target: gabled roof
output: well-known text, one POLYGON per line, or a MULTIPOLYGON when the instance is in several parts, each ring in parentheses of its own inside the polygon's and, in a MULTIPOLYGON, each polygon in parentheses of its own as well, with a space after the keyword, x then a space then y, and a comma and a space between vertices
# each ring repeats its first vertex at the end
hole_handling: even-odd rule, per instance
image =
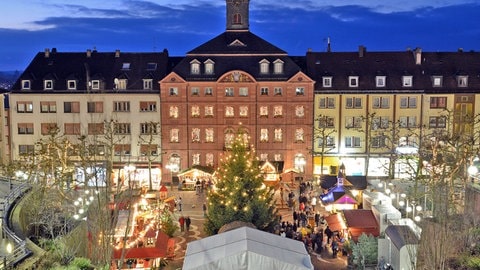
POLYGON ((403 246, 408 245, 415 245, 419 243, 419 240, 409 226, 405 225, 389 225, 385 230, 385 235, 389 237, 397 249, 398 250, 400 250, 403 246))

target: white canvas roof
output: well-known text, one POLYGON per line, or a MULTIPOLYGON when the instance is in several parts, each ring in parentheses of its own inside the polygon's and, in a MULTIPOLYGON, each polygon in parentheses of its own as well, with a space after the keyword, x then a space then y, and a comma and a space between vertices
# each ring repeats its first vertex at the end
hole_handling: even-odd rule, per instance
POLYGON ((243 227, 215 235, 199 240, 188 243, 184 262, 182 270, 194 269, 199 270, 224 269, 247 269, 278 270, 299 270, 314 269, 309 255, 305 249, 303 242, 286 238, 252 228, 246 227, 243 227))

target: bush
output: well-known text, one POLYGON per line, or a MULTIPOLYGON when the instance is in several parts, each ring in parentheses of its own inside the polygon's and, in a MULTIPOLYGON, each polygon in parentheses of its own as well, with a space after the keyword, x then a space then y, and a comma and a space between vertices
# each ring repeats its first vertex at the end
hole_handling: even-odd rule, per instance
POLYGON ((86 270, 93 269, 93 265, 92 267, 91 262, 89 259, 82 257, 77 257, 70 263, 69 267, 74 267, 74 269, 86 270))

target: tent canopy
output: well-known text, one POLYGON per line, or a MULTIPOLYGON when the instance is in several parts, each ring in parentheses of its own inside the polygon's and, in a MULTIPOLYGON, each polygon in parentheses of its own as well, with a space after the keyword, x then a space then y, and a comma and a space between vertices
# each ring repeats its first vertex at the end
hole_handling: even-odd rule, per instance
POLYGON ((299 270, 314 269, 310 257, 305 248, 302 242, 283 237, 248 227, 243 227, 228 231, 199 240, 188 243, 184 262, 182 270, 197 269, 207 270, 214 269, 258 269, 259 264, 263 270, 299 270))

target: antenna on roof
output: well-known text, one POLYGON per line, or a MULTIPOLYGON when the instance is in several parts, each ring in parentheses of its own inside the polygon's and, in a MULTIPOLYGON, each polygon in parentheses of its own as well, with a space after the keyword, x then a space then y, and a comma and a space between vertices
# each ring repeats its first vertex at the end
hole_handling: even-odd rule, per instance
POLYGON ((327 40, 327 52, 331 52, 331 46, 330 37, 328 37, 327 40))

